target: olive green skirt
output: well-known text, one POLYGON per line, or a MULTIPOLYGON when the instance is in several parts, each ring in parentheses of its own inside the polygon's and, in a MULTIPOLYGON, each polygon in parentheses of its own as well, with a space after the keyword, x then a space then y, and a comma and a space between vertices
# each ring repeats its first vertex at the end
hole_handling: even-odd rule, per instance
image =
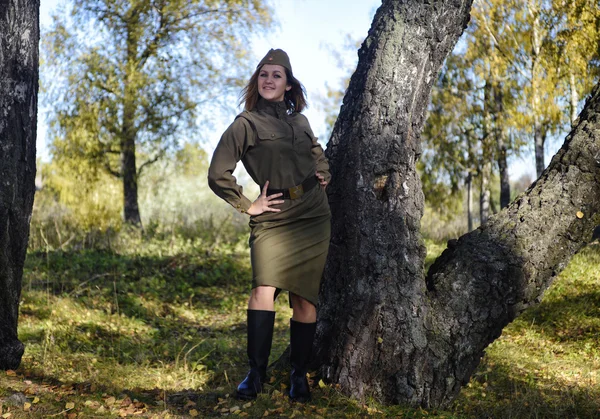
MULTIPOLYGON (((316 191, 304 204, 317 204, 316 207, 310 205, 302 211, 289 211, 303 216, 278 219, 250 224, 252 230, 250 239, 251 259, 253 275, 252 288, 260 286, 270 286, 293 293, 317 305, 320 284, 328 253, 330 238, 330 214, 324 191, 316 191), (325 207, 321 204, 325 195, 325 207)), ((278 218, 284 214, 276 213, 278 218)))

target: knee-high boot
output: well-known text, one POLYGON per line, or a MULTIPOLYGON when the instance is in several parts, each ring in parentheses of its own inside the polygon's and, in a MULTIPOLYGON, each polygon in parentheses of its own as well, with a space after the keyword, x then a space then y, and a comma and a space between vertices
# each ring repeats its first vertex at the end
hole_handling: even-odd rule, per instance
POLYGON ((311 356, 313 343, 316 327, 316 323, 302 323, 291 319, 290 324, 290 335, 291 347, 290 360, 291 366, 290 387, 290 391, 289 395, 292 400, 305 403, 310 400, 310 389, 306 375, 309 361, 311 356))
POLYGON ((269 355, 271 350, 275 315, 275 311, 257 310, 249 310, 247 312, 247 353, 249 361, 250 370, 245 378, 238 386, 236 395, 239 399, 248 400, 256 398, 258 393, 262 391, 262 385, 265 381, 269 355))

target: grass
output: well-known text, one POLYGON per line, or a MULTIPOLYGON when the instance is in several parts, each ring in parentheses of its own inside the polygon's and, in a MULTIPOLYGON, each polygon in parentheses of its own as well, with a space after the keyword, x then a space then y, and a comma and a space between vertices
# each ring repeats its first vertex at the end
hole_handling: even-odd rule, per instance
MULTIPOLYGON (((428 411, 397 406, 382 406, 372 400, 362 403, 344 397, 334 388, 315 379, 312 403, 305 405, 290 404, 286 397, 287 371, 275 371, 267 393, 247 404, 231 398, 238 380, 246 373, 245 344, 245 313, 250 274, 247 251, 232 247, 209 247, 191 241, 135 243, 119 253, 94 251, 29 253, 24 277, 19 333, 27 348, 19 370, 0 373, 0 417, 22 418, 27 417, 216 417, 227 415, 246 417, 328 417, 553 418, 592 418, 600 416, 600 347, 600 245, 589 246, 575 257, 538 306, 530 310, 506 328, 501 338, 491 345, 468 386, 449 410, 428 411)), ((291 314, 285 294, 278 299, 272 361, 285 350, 288 340, 288 324, 291 314)), ((444 249, 439 244, 427 243, 432 258, 444 249)))

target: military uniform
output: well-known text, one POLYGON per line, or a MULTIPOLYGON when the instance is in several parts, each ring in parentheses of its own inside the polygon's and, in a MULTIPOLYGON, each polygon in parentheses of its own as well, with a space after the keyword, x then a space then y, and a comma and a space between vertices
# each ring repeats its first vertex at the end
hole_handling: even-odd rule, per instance
POLYGON ((253 274, 252 287, 268 285, 294 293, 316 305, 321 278, 328 251, 330 235, 330 212, 326 194, 318 182, 313 182, 317 170, 328 182, 330 178, 329 166, 305 116, 298 112, 288 113, 284 102, 270 102, 260 98, 254 110, 240 113, 222 136, 211 161, 208 178, 211 189, 218 195, 241 212, 246 212, 252 203, 244 194, 233 175, 237 162, 241 160, 252 179, 262 188, 268 179, 270 190, 287 190, 291 195, 280 205, 273 205, 281 212, 267 212, 250 218, 250 243, 253 274), (297 186, 305 184, 304 190, 297 186))

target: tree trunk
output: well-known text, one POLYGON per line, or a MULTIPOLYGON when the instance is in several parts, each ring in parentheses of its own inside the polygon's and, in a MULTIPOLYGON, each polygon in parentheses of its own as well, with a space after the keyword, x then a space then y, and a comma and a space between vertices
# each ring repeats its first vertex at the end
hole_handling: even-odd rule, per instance
POLYGON ((124 221, 133 225, 141 225, 141 221, 138 203, 137 172, 136 167, 135 140, 127 139, 122 141, 121 150, 121 167, 123 183, 124 201, 124 221))
POLYGON ((137 93, 135 87, 137 61, 139 36, 136 30, 139 18, 137 11, 132 11, 130 16, 128 16, 127 55, 127 65, 124 83, 123 117, 122 128, 121 151, 121 173, 123 181, 124 203, 124 219, 126 223, 137 226, 141 226, 141 220, 138 202, 138 183, 136 159, 136 141, 137 131, 135 127, 135 116, 137 104, 137 93))
POLYGON ((496 137, 497 147, 497 162, 499 170, 500 184, 500 208, 503 209, 510 203, 510 187, 507 157, 507 145, 505 139, 505 131, 503 128, 503 114, 504 110, 503 101, 503 91, 501 83, 496 82, 495 86, 494 97, 495 102, 494 111, 495 118, 494 123, 494 132, 496 137))
POLYGON ((475 369, 485 349, 520 312, 538 302, 546 288, 587 240, 600 219, 600 162, 593 157, 600 152, 600 127, 593 123, 600 119, 600 88, 596 88, 580 118, 580 122, 543 175, 531 189, 481 227, 449 245, 424 278, 423 266, 425 251, 419 231, 424 201, 414 163, 420 154, 419 139, 431 85, 443 61, 467 23, 470 1, 431 3, 386 0, 377 12, 372 28, 359 53, 359 66, 352 78, 327 151, 334 176, 328 190, 332 212, 332 242, 321 293, 316 348, 326 378, 340 385, 341 392, 360 398, 372 396, 384 402, 428 406, 444 406, 450 403, 475 369))
POLYGON ((542 131, 541 123, 538 121, 538 117, 535 117, 536 119, 534 126, 534 134, 535 152, 536 174, 537 177, 540 177, 545 167, 544 158, 544 150, 545 136, 542 131))
POLYGON ((484 225, 488 221, 490 213, 490 195, 489 180, 491 176, 491 164, 487 161, 482 167, 481 172, 479 177, 480 179, 480 207, 480 225, 484 225))
POLYGON ((569 69, 570 97, 570 112, 571 128, 574 128, 577 118, 577 108, 579 101, 579 95, 577 89, 575 74, 572 68, 570 66, 569 69))
POLYGON ((429 356, 419 362, 434 365, 436 380, 428 385, 432 388, 443 388, 449 396, 451 387, 466 383, 479 361, 486 346, 499 336, 503 328, 525 309, 539 303, 544 292, 577 251, 589 241, 594 227, 600 220, 600 160, 596 156, 600 149, 600 85, 595 88, 580 117, 580 123, 571 133, 544 173, 527 192, 519 197, 504 210, 490 219, 486 225, 462 237, 448 248, 430 269, 427 277, 430 318, 428 320, 429 356))
POLYGON ((532 27, 531 52, 532 56, 531 65, 531 80, 532 94, 531 101, 533 116, 534 143, 536 170, 537 177, 540 177, 545 167, 544 158, 544 150, 545 134, 543 134, 543 129, 541 119, 541 105, 540 90, 539 86, 541 74, 540 68, 542 40, 540 32, 540 7, 539 0, 527 0, 527 10, 532 19, 532 27))
POLYGON ((508 206, 510 202, 510 187, 508 167, 507 158, 507 152, 506 145, 502 138, 502 133, 498 138, 498 157, 497 161, 499 169, 500 183, 500 208, 502 209, 508 206))
POLYGON ((420 235, 420 221, 423 211, 423 195, 415 164, 421 152, 420 137, 432 85, 446 56, 468 23, 471 0, 444 2, 413 2, 386 0, 378 10, 368 36, 360 49, 358 68, 352 77, 327 150, 334 177, 328 190, 332 211, 332 241, 321 294, 316 349, 328 378, 340 384, 345 393, 360 397, 372 394, 388 402, 408 402, 414 404, 439 404, 440 400, 425 385, 435 371, 424 369, 419 360, 427 346, 424 298, 423 264, 426 251, 420 235))
POLYGON ((469 232, 473 230, 473 215, 472 182, 472 174, 469 172, 467 176, 466 187, 467 185, 467 208, 468 226, 468 230, 469 232))
POLYGON ((17 335, 18 310, 20 297, 22 276, 29 234, 29 226, 35 189, 36 136, 38 77, 39 0, 0 0, 0 83, 2 90, 0 97, 0 187, 0 369, 16 369, 20 363, 24 348, 17 335))

